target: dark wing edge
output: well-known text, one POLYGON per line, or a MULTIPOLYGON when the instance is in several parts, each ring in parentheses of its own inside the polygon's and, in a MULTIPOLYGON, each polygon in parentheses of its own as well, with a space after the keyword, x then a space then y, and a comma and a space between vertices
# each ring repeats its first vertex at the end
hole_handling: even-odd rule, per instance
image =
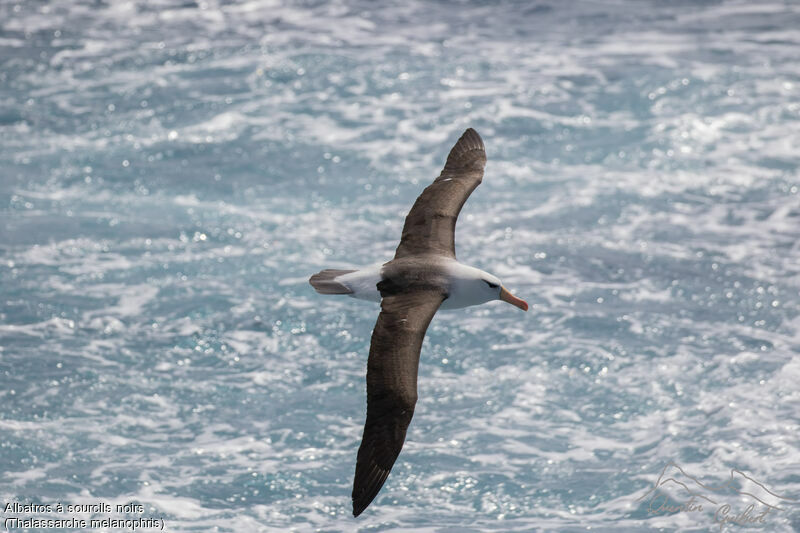
POLYGON ((441 292, 425 290, 385 296, 382 301, 380 313, 373 331, 368 362, 367 381, 367 415, 362 440, 357 457, 352 496, 354 517, 360 515, 377 495, 387 478, 403 446, 407 430, 413 415, 417 397, 417 376, 420 352, 424 337, 429 324, 445 297, 441 292))
POLYGON ((455 258, 455 225, 462 207, 474 189, 481 183, 486 162, 485 148, 482 139, 474 129, 469 128, 462 135, 451 150, 441 174, 420 195, 406 217, 400 244, 396 250, 395 259, 411 255, 432 253, 455 258))

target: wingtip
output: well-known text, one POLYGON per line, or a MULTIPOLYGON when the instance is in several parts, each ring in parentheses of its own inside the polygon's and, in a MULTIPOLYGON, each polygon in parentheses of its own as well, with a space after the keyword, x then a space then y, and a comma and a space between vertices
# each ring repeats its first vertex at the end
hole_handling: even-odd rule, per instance
POLYGON ((464 149, 478 149, 485 150, 484 144, 481 137, 476 130, 470 127, 466 129, 456 144, 456 146, 463 145, 464 149))
POLYGON ((449 153, 445 167, 447 169, 462 168, 471 166, 476 164, 482 167, 486 159, 484 144, 479 134, 472 128, 468 128, 457 141, 449 153))
POLYGON ((391 470, 385 470, 373 464, 366 473, 362 471, 362 476, 356 475, 352 497, 353 509, 353 513, 354 517, 360 515, 374 500, 383 486, 391 470))
POLYGON ((377 493, 367 500, 362 500, 358 501, 354 499, 352 503, 353 507, 352 513, 353 517, 357 517, 363 513, 370 505, 374 499, 377 493))
POLYGON ((366 498, 353 496, 352 503, 353 508, 352 512, 354 517, 358 517, 371 503, 374 498, 377 494, 377 492, 370 498, 366 498))

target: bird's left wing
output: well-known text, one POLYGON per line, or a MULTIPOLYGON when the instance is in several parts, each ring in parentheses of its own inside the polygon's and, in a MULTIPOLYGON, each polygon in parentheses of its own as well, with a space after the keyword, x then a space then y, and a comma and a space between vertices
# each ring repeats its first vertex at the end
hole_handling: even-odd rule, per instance
POLYGON ((417 398, 417 376, 420 351, 428 325, 446 296, 436 290, 418 290, 383 296, 381 311, 373 331, 368 362, 367 383, 367 417, 362 440, 358 453, 352 496, 354 516, 358 516, 373 500, 384 483, 403 445, 407 429, 412 418, 417 398))
POLYGON ((406 217, 402 233, 401 241, 396 250, 395 259, 412 255, 433 254, 455 258, 455 229, 457 218, 465 202, 475 188, 481 183, 486 162, 485 148, 482 139, 474 129, 468 128, 452 148, 441 173, 419 196, 406 217))

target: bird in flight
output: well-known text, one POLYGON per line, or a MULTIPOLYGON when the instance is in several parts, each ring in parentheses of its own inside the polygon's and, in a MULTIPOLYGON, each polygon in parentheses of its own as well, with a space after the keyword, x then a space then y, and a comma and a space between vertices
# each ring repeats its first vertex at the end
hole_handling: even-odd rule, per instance
POLYGON ((354 517, 360 515, 376 496, 386 480, 402 448, 417 400, 417 379, 420 351, 427 328, 437 310, 461 308, 501 299, 527 312, 528 303, 511 294, 494 275, 458 262, 455 253, 455 229, 457 217, 469 195, 482 181, 486 159, 483 141, 476 131, 471 128, 465 131, 451 150, 441 173, 419 196, 406 217, 401 239, 393 259, 386 263, 358 270, 326 269, 310 277, 310 283, 318 293, 348 295, 355 298, 380 302, 381 310, 372 334, 367 367, 367 414, 362 440, 357 457, 352 497, 354 517))

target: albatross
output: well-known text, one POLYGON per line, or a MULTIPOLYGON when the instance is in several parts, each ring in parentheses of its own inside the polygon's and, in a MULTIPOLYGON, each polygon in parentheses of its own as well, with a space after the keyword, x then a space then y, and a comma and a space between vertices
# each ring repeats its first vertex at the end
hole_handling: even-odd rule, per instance
POLYGON ((455 228, 457 218, 466 200, 482 180, 486 159, 484 142, 474 129, 468 128, 451 149, 441 174, 419 196, 406 217, 400 242, 393 259, 386 263, 358 270, 326 269, 310 277, 310 283, 318 293, 348 295, 355 298, 380 302, 381 310, 372 334, 367 367, 367 413, 361 444, 358 450, 352 495, 353 516, 361 514, 376 496, 385 482, 402 448, 417 400, 417 376, 421 348, 427 328, 437 310, 461 308, 501 299, 527 312, 527 303, 509 292, 496 276, 457 261, 455 251, 455 228))

